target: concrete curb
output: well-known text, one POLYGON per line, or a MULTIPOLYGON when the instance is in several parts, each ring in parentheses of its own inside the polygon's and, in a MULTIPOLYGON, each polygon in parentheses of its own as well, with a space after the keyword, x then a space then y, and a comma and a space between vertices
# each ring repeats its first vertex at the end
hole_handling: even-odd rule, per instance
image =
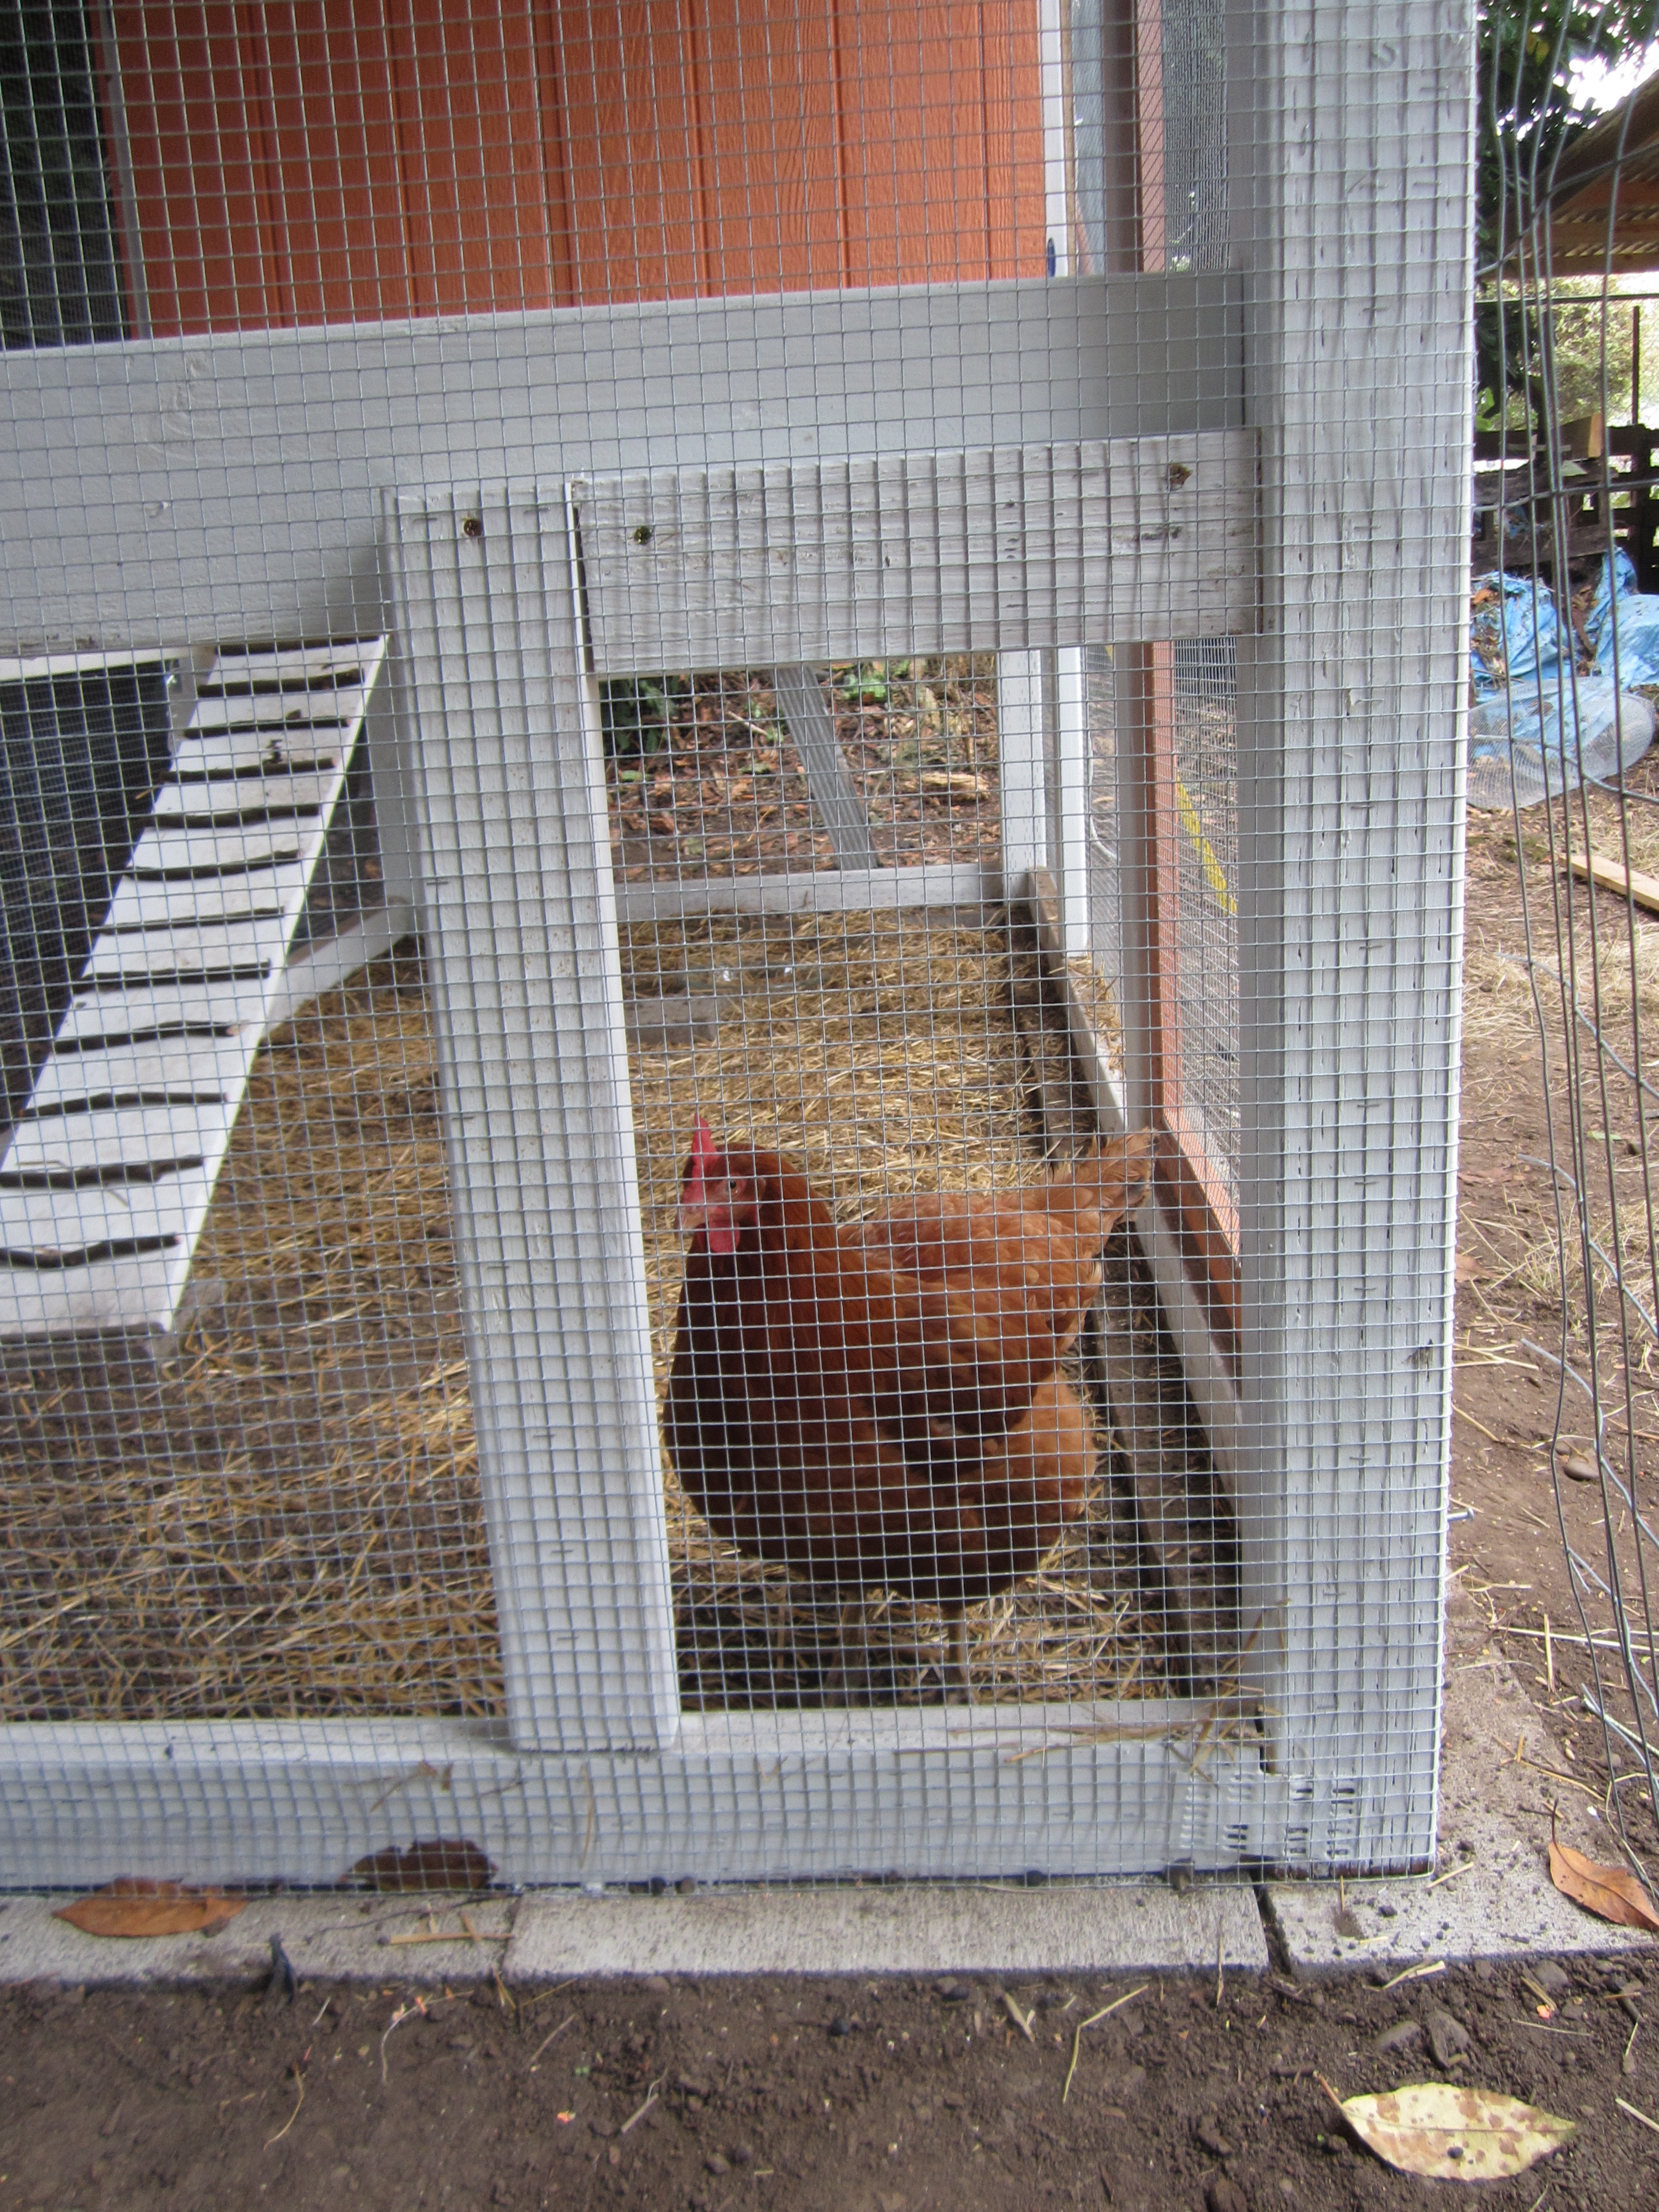
POLYGON ((1443 1723, 1440 1874, 1431 1879, 1268 1885, 1261 1899, 1244 1885, 1199 1886, 1180 1895, 1164 1885, 1054 1884, 1037 1891, 988 1884, 708 1889, 686 1897, 554 1891, 470 1897, 300 1893, 256 1899, 220 1934, 128 1942, 88 1937, 52 1915, 59 1899, 0 1896, 0 1985, 48 1981, 71 1987, 257 1987, 270 1978, 276 1938, 301 1979, 420 1988, 653 1975, 912 1974, 1265 1971, 1273 1960, 1304 1975, 1485 1959, 1646 1949, 1650 1940, 1583 1913, 1552 1887, 1546 1859, 1553 1796, 1562 1838, 1605 1862, 1617 1854, 1587 1794, 1548 1771, 1555 1758, 1543 1719, 1508 1662, 1489 1653, 1467 1606, 1453 1613, 1443 1723), (459 1929, 465 1909, 477 1937, 459 1929))
POLYGON ((13 1897, 0 1900, 0 1985, 41 1980, 82 1987, 198 1987, 263 1985, 272 1972, 274 1937, 301 1979, 422 1988, 485 1982, 503 1966, 510 1943, 491 1938, 511 1931, 521 1902, 513 1897, 363 1896, 344 1893, 286 1895, 256 1899, 220 1933, 133 1940, 89 1936, 53 1916, 63 1897, 13 1897), (423 1932, 429 1907, 438 1928, 458 1929, 458 1911, 466 1910, 482 1940, 475 1942, 460 1932, 453 1942, 394 1945, 392 1937, 423 1932))
POLYGON ((1057 1887, 1043 1891, 918 1887, 902 1888, 705 1891, 690 1897, 590 1896, 568 1892, 478 1899, 297 1895, 256 1899, 219 1935, 123 1940, 88 1936, 52 1915, 60 1899, 15 1897, 0 1902, 0 1985, 48 1981, 68 1987, 259 1986, 271 1973, 275 1937, 302 1980, 434 1988, 487 1983, 497 1972, 507 1984, 663 1974, 1051 1972, 1266 1969, 1269 1958, 1254 1893, 1242 1887, 1198 1888, 1182 1896, 1161 1887, 1057 1887), (482 1940, 424 1941, 428 1927, 453 1930, 465 1908, 482 1940))
POLYGON ((536 1895, 526 1899, 514 1948, 513 1971, 529 1978, 614 1974, 1099 1972, 1216 1968, 1259 1972, 1268 1966, 1268 1952, 1254 1895, 1248 1888, 1215 1887, 1178 1896, 1168 1887, 1055 1886, 1037 1893, 985 1887, 708 1892, 684 1899, 536 1895))
POLYGON ((1542 1717, 1508 1662, 1487 1650, 1467 1602, 1453 1610, 1442 1723, 1439 1864, 1435 1876, 1407 1881, 1269 1884, 1263 1908, 1275 1946, 1293 1972, 1312 1975, 1374 1967, 1397 1971, 1417 1962, 1585 1953, 1612 1954, 1650 1948, 1650 1939, 1596 1919, 1554 1889, 1547 1864, 1552 1814, 1544 1793, 1558 1806, 1559 1837, 1604 1863, 1618 1859, 1617 1849, 1585 1792, 1544 1778, 1558 1757, 1542 1717), (1345 1907, 1358 1933, 1343 1934, 1336 1923, 1345 1907))

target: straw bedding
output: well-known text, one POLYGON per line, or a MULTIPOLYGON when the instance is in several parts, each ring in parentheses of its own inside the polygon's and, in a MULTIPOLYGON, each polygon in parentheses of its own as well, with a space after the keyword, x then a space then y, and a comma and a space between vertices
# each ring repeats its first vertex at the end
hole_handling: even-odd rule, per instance
MULTIPOLYGON (((178 1357, 165 1366, 95 1344, 8 1361, 10 1415, 0 1440, 0 1537, 9 1563, 0 1623, 0 1718, 14 1720, 498 1712, 501 1686, 444 1182, 432 1036, 417 961, 386 960, 313 1008, 263 1054, 198 1256, 178 1357)), ((686 996, 714 1000, 710 1028, 684 1046, 641 1030, 633 1067, 653 1322, 659 1358, 671 1331, 681 1249, 673 1204, 693 1119, 793 1152, 849 1216, 913 1188, 1007 1188, 1040 1170, 1030 1077, 1012 1019, 1017 962, 1002 920, 974 912, 662 922, 624 931, 623 966, 635 1007, 686 996)), ((1138 1595, 1133 1515, 1104 1480, 1090 1512, 1034 1582, 973 1616, 972 1669, 981 1698, 1065 1698, 1160 1692, 1159 1623, 1138 1595)), ((820 1702, 832 1621, 800 1602, 782 1620, 783 1583, 714 1541, 669 1477, 667 1497, 684 1695, 694 1707, 820 1702)), ((875 1599, 873 1695, 905 1700, 936 1695, 937 1617, 875 1599)))

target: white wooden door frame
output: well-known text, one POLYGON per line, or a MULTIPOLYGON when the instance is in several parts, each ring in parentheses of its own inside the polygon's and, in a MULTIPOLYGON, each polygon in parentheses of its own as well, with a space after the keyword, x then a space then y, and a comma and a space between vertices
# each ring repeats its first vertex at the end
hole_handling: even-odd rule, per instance
POLYGON ((657 1752, 680 1730, 664 1501, 600 725, 599 684, 607 675, 1050 647, 1170 627, 1206 635, 1254 617, 1255 462, 1248 431, 1049 447, 593 475, 572 481, 389 495, 387 524, 423 931, 444 1077, 450 1177, 512 1742, 526 1753, 657 1752))

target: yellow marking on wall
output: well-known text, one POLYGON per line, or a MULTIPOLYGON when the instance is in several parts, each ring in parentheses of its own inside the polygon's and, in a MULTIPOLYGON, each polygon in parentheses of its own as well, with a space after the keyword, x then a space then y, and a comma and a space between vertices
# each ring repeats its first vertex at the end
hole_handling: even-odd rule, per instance
POLYGON ((1198 854, 1206 875, 1218 903, 1229 916, 1237 916, 1237 902, 1224 871, 1205 833, 1195 806, 1182 780, 1176 778, 1176 795, 1182 822, 1198 854))

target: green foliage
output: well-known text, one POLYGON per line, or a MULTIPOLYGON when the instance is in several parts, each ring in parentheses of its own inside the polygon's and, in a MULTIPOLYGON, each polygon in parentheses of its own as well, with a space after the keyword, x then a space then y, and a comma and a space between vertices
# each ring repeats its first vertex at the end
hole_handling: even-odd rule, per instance
MULTIPOLYGON (((1547 405, 1543 330, 1547 313, 1539 305, 1511 296, 1504 303, 1504 338, 1508 356, 1504 412, 1499 415, 1495 376, 1481 391, 1476 427, 1491 429, 1504 420, 1520 431, 1552 412, 1562 422, 1602 410, 1609 422, 1628 421, 1633 343, 1630 305, 1597 277, 1558 279, 1551 288, 1547 313, 1553 372, 1547 405)), ((1498 303, 1489 299, 1476 304, 1477 337, 1496 356, 1498 303)), ((1644 374, 1645 401, 1659 396, 1644 374)))
MULTIPOLYGON (((1573 0, 1540 0, 1540 5, 1516 5, 1514 0, 1480 0, 1479 106, 1476 153, 1477 266, 1487 278, 1495 275, 1505 237, 1513 238, 1518 221, 1547 194, 1555 164, 1571 144, 1597 118, 1596 112, 1576 100, 1571 87, 1576 64, 1589 61, 1616 62, 1651 45, 1659 20, 1659 0, 1608 0, 1601 6, 1573 5, 1573 0)), ((1535 312, 1489 297, 1477 308, 1476 333, 1482 421, 1495 423, 1506 411, 1506 395, 1524 394, 1533 407, 1542 412, 1541 336, 1535 312)), ((1596 397, 1583 404, 1557 398, 1558 413, 1585 412, 1601 403, 1600 329, 1595 343, 1596 397)))
POLYGON ((601 708, 605 751, 609 759, 653 756, 668 744, 676 704, 690 692, 689 678, 629 677, 606 681, 601 684, 601 708))
POLYGON ((836 690, 846 702, 879 706, 890 704, 891 683, 908 678, 910 672, 909 662, 901 661, 857 665, 837 672, 836 690))

